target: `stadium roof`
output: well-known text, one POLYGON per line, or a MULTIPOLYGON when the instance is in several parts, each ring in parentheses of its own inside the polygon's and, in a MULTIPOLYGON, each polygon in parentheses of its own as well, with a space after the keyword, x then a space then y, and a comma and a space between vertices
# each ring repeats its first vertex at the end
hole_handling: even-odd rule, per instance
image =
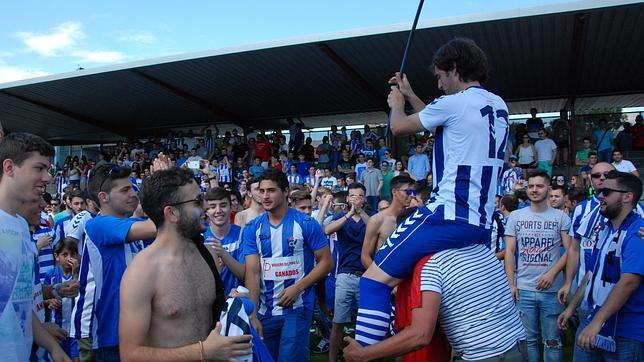
MULTIPOLYGON (((159 58, 20 81, 0 85, 0 120, 7 131, 25 131, 39 134, 56 144, 76 144, 99 143, 126 137, 145 137, 157 130, 173 127, 186 127, 219 123, 231 123, 259 128, 284 128, 286 117, 301 117, 308 127, 364 122, 375 123, 386 121, 388 85, 386 81, 398 67, 411 24, 399 24, 372 29, 363 29, 159 58)), ((453 37, 471 37, 487 52, 491 68, 487 88, 508 100, 511 113, 526 113, 534 105, 542 112, 550 112, 574 105, 577 110, 639 106, 644 105, 644 2, 587 0, 577 2, 452 18, 420 21, 406 71, 417 93, 425 100, 438 95, 434 78, 427 68, 436 48, 453 37)))

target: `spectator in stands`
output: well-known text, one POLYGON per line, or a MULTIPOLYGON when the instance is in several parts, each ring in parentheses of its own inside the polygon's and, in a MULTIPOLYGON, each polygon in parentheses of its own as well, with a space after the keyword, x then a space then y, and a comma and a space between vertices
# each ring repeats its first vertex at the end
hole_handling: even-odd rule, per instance
POLYGON ((639 172, 636 168, 631 161, 625 160, 623 158, 622 150, 617 148, 613 150, 612 155, 613 160, 612 164, 616 170, 622 172, 631 173, 638 177, 640 176, 639 172))
POLYGON ((423 153, 423 146, 421 143, 417 143, 415 147, 415 154, 410 157, 409 158, 407 167, 412 178, 417 181, 425 180, 427 173, 431 171, 429 159, 428 159, 427 155, 423 153))
POLYGON ((322 143, 318 146, 316 151, 318 156, 318 168, 325 169, 331 165, 330 160, 330 156, 332 151, 332 147, 329 143, 329 136, 323 136, 322 143))
MULTIPOLYGON (((592 148, 592 142, 590 137, 584 137, 583 142, 582 149, 576 152, 575 159, 575 165, 581 167, 587 166, 589 161, 588 162, 589 157, 588 156, 590 152, 594 152, 592 148)), ((580 171, 581 173, 581 168, 580 171)))
POLYGON ((510 192, 514 189, 515 184, 523 180, 524 174, 523 170, 518 165, 518 158, 514 155, 510 155, 508 163, 508 168, 503 172, 501 182, 500 184, 501 188, 502 194, 506 194, 510 192))
POLYGON ((383 154, 383 156, 380 160, 380 162, 387 162, 389 165, 389 170, 394 170, 396 162, 396 160, 392 157, 392 153, 390 149, 389 148, 385 148, 383 154))
POLYGON ((379 137, 377 141, 376 147, 377 149, 378 162, 383 162, 381 161, 385 159, 384 155, 385 151, 390 149, 386 146, 386 141, 384 137, 379 137))
POLYGON ((544 128, 544 124, 541 118, 536 117, 537 113, 537 108, 531 108, 530 111, 531 117, 525 122, 527 134, 530 138, 530 141, 534 144, 540 139, 538 134, 540 130, 544 128))
POLYGON ((366 158, 364 154, 362 153, 358 153, 357 160, 354 169, 356 173, 357 180, 361 180, 363 172, 365 171, 367 167, 366 158))
POLYGON ((580 174, 583 185, 586 189, 590 188, 591 183, 590 176, 591 171, 598 162, 598 157, 596 152, 589 152, 588 157, 588 164, 580 169, 580 174))
POLYGON ((548 133, 545 129, 541 129, 538 133, 540 139, 535 143, 535 148, 537 152, 538 167, 546 171, 549 176, 552 176, 553 166, 557 157, 558 151, 557 146, 553 140, 548 137, 548 133))
POLYGON ((253 146, 254 150, 254 158, 259 157, 261 161, 261 165, 266 169, 268 168, 268 163, 270 156, 271 145, 266 137, 262 134, 258 134, 257 140, 253 146))
POLYGON ((336 177, 333 176, 333 171, 331 167, 330 166, 324 169, 324 176, 321 180, 321 184, 319 185, 330 189, 332 189, 337 186, 337 181, 336 177))
POLYGON ((565 203, 567 195, 567 190, 565 187, 558 185, 552 185, 549 192, 548 201, 549 206, 555 209, 562 210, 566 215, 570 214, 571 210, 565 209, 565 203))
POLYGON ((568 159, 570 140, 570 130, 568 122, 568 115, 566 109, 562 109, 560 112, 560 118, 556 120, 552 123, 553 137, 557 147, 559 156, 557 165, 566 167, 568 164, 568 159))
POLYGON ((349 151, 343 148, 342 153, 342 157, 339 162, 337 168, 338 171, 346 174, 347 173, 352 172, 354 169, 353 161, 351 160, 349 151))
POLYGON ((362 152, 365 156, 368 159, 377 157, 377 151, 375 150, 373 141, 371 138, 367 138, 365 142, 363 147, 362 152))
POLYGON ((366 147, 367 141, 367 140, 371 140, 372 142, 372 146, 375 144, 379 137, 377 133, 372 130, 371 129, 369 125, 365 125, 364 127, 363 142, 363 143, 366 147))
POLYGON ((510 214, 518 208, 518 199, 513 193, 509 193, 500 198, 498 209, 493 213, 492 220, 491 247, 492 251, 494 252, 497 259, 503 261, 505 257, 505 230, 510 214))
POLYGON ((527 134, 523 134, 521 137, 522 143, 518 145, 515 153, 518 158, 518 163, 520 167, 524 170, 524 172, 528 169, 535 168, 537 165, 537 152, 535 146, 531 142, 531 137, 527 134))
POLYGON ((377 210, 377 205, 380 198, 380 193, 384 183, 382 174, 380 170, 374 167, 375 163, 375 159, 372 157, 367 159, 367 169, 363 172, 362 176, 362 180, 358 180, 365 186, 366 192, 366 200, 372 211, 377 210))
POLYGON ((640 150, 644 149, 644 117, 640 114, 638 114, 635 119, 635 126, 633 126, 632 131, 633 146, 635 150, 640 150))
POLYGON ((598 158, 599 162, 612 162, 611 158, 613 133, 608 125, 608 121, 604 118, 599 120, 599 128, 594 131, 592 135, 595 145, 597 145, 597 150, 598 158))
POLYGON ((633 128, 629 122, 624 122, 622 130, 618 132, 615 138, 615 147, 625 152, 632 150, 633 146, 633 128))
POLYGON ((310 163, 316 162, 315 161, 315 149, 313 145, 312 144, 312 138, 307 136, 304 146, 302 147, 302 151, 305 155, 305 160, 310 163))
POLYGON ((396 161, 393 172, 394 173, 394 177, 399 176, 402 174, 407 173, 405 174, 409 175, 409 172, 404 167, 403 161, 399 160, 397 161, 396 161))
POLYGON ((256 156, 253 161, 253 165, 249 168, 249 171, 252 177, 258 177, 262 176, 262 175, 266 169, 262 166, 262 159, 258 156, 256 156))
POLYGON ((380 192, 380 199, 383 200, 391 201, 391 182, 394 176, 391 165, 386 161, 382 161, 380 169, 382 175, 383 181, 383 186, 380 192))

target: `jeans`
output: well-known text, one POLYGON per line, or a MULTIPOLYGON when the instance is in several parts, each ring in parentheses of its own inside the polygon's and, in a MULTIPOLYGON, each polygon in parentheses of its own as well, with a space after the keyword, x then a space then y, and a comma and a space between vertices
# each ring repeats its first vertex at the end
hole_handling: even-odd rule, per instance
POLYGON ((608 163, 612 162, 612 148, 608 148, 608 149, 599 150, 597 153, 599 163, 600 162, 608 162, 608 163))
POLYGON ((538 345, 538 339, 539 333, 538 329, 539 323, 541 326, 541 335, 544 345, 544 362, 549 362, 562 361, 562 345, 560 333, 556 323, 558 317, 562 310, 562 306, 558 303, 555 292, 540 292, 524 290, 519 290, 519 299, 517 303, 519 314, 527 335, 527 342, 528 358, 530 362, 540 362, 540 349, 538 345))
POLYGON ((312 320, 313 311, 305 308, 300 308, 290 311, 284 311, 289 314, 278 316, 260 316, 259 318, 262 325, 264 337, 264 343, 275 361, 299 361, 306 362, 310 360, 309 343, 310 328, 312 320))
POLYGON ((617 348, 615 352, 609 352, 598 349, 593 349, 589 350, 580 348, 577 344, 577 340, 581 332, 589 323, 585 317, 581 321, 575 336, 575 341, 573 359, 574 362, 585 362, 598 361, 615 362, 619 361, 638 362, 644 361, 644 342, 640 342, 632 339, 617 336, 615 340, 617 348))

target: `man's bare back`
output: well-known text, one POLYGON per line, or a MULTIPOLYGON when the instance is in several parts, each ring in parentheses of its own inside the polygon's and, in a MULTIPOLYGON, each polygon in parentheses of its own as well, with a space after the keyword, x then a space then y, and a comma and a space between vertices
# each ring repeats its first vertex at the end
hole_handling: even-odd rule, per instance
POLYGON ((239 226, 243 228, 248 222, 254 219, 265 212, 265 211, 261 205, 258 207, 253 207, 253 204, 251 207, 236 214, 235 213, 235 218, 234 223, 239 226))
POLYGON ((150 325, 145 341, 145 345, 153 347, 176 347, 204 340, 210 333, 212 326, 212 305, 216 294, 213 276, 208 265, 194 246, 186 249, 183 255, 172 255, 173 251, 154 243, 136 257, 128 268, 124 279, 129 278, 128 282, 134 278, 148 282, 139 302, 151 304, 150 325))

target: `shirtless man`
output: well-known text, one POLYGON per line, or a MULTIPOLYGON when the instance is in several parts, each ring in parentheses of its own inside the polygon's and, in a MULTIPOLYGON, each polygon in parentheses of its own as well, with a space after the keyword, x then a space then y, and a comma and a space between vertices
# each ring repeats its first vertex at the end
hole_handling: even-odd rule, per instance
POLYGON ((250 354, 250 336, 225 337, 220 335, 221 326, 218 322, 213 331, 213 305, 215 301, 216 291, 212 273, 207 263, 202 257, 192 239, 205 231, 204 221, 204 198, 190 170, 171 169, 156 172, 144 181, 141 193, 141 201, 144 210, 159 230, 154 243, 135 257, 123 276, 120 293, 121 306, 119 318, 119 332, 121 359, 128 361, 164 361, 212 359, 229 361, 234 356, 250 354))
POLYGON ((264 213, 265 211, 261 203, 261 195, 259 189, 260 177, 253 177, 248 183, 250 188, 251 200, 251 204, 249 208, 238 213, 235 216, 234 224, 239 226, 243 228, 248 222, 254 219, 258 216, 264 213))
POLYGON ((411 201, 411 197, 416 195, 413 188, 414 182, 410 177, 401 175, 393 178, 391 182, 392 201, 390 206, 372 217, 367 227, 361 253, 361 261, 365 268, 369 267, 373 261, 373 257, 375 253, 397 227, 396 219, 405 208, 409 207, 411 201))

